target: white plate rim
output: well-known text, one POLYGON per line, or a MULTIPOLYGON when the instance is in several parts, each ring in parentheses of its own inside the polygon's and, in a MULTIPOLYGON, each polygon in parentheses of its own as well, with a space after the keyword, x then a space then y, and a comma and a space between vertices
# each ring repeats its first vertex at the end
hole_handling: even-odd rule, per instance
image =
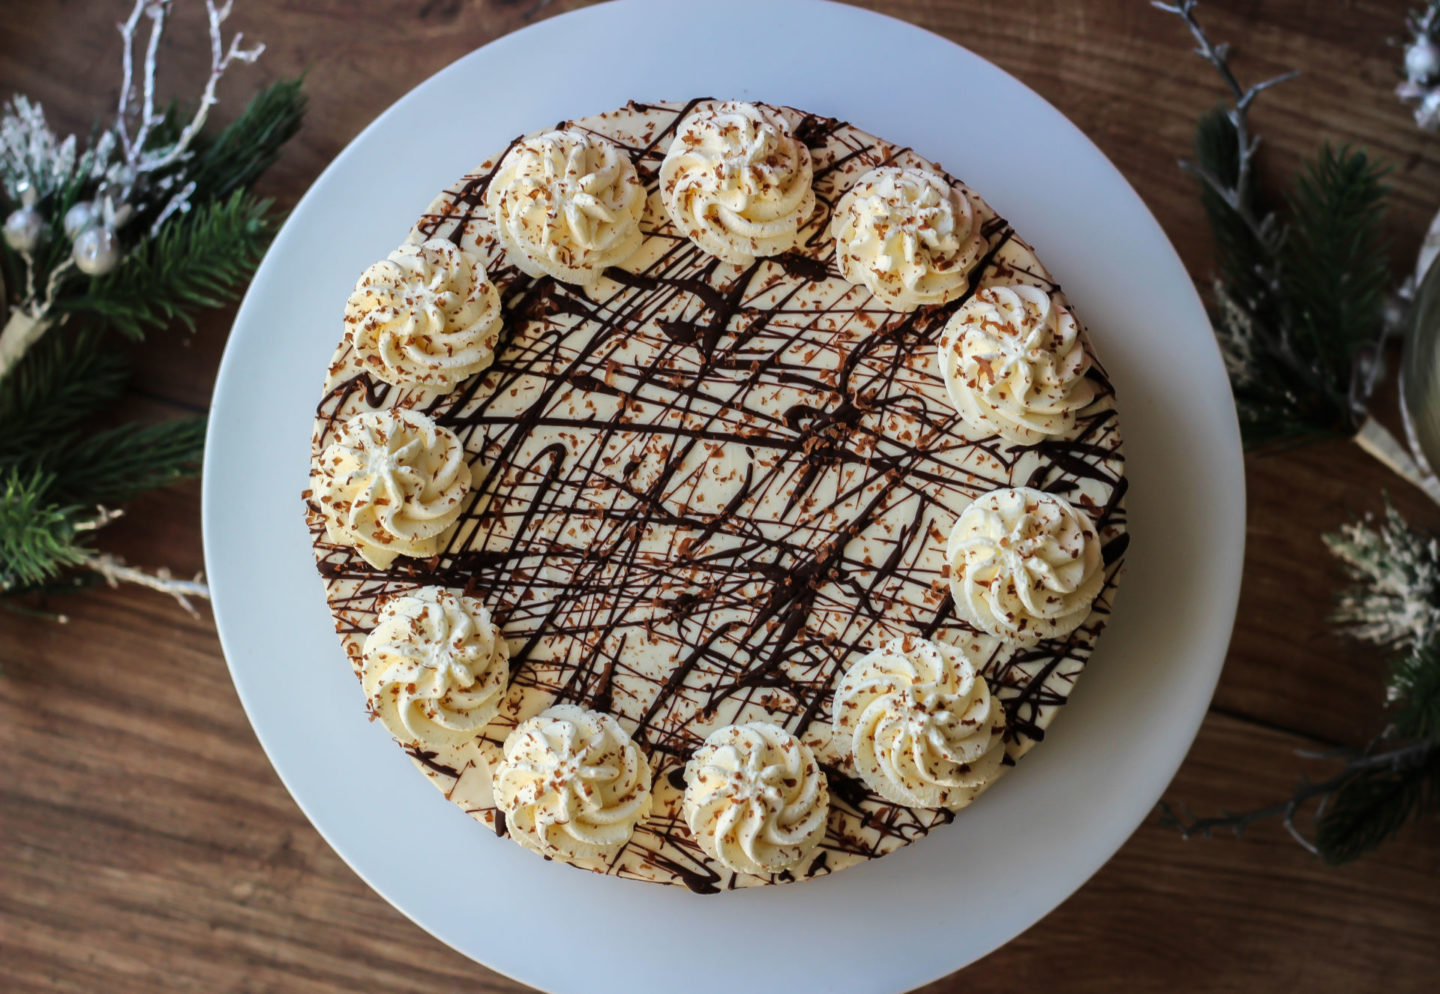
MULTIPOLYGON (((325 170, 295 208, 251 284, 217 374, 202 493, 205 553, 218 631, 238 694, 272 766, 316 829, 362 879, 417 924, 466 955, 541 990, 659 990, 698 956, 705 967, 684 978, 691 990, 768 989, 905 990, 959 969, 1019 934, 1067 897, 1107 861, 1151 810, 1197 734, 1220 673, 1237 604, 1244 540, 1243 462, 1228 382, 1201 303, 1178 257, 1149 211, 1103 154, 1055 109, 1011 76, 951 42, 897 19, 824 0, 742 0, 725 5, 619 0, 548 19, 496 40, 430 77, 377 118, 325 170), (546 863, 486 834, 442 799, 361 714, 357 689, 341 708, 326 704, 351 677, 332 633, 299 512, 310 421, 292 410, 316 403, 325 360, 339 333, 338 315, 305 338, 283 338, 285 316, 304 328, 306 306, 328 315, 363 266, 399 240, 432 194, 519 131, 638 99, 686 95, 685 90, 636 91, 648 66, 623 65, 577 100, 556 80, 534 84, 535 103, 567 106, 561 114, 534 112, 443 176, 436 171, 452 150, 423 147, 435 100, 485 73, 544 57, 565 73, 564 57, 636 36, 649 40, 707 39, 665 78, 729 84, 709 92, 783 102, 841 116, 891 140, 909 141, 981 191, 1038 249, 1089 323, 1119 389, 1131 474, 1132 558, 1111 629, 1051 739, 956 824, 886 859, 807 884, 706 898, 591 875, 546 863), (878 49, 926 64, 930 59, 998 104, 970 108, 970 126, 1028 124, 1037 133, 1013 132, 1000 165, 935 132, 937 116, 867 98, 845 75, 846 56, 878 49), (458 895, 417 884, 417 838, 465 850, 458 895), (513 884, 554 899, 552 921, 506 922, 485 888, 513 884), (405 193, 387 188, 353 215, 339 192, 347 182, 375 181, 377 157, 402 159, 405 193), (831 935, 840 921, 860 930, 872 947, 866 970, 848 970, 814 941, 831 935), (984 874, 1003 854, 995 834, 1043 870, 1039 881, 984 874), (829 66, 813 54, 776 63, 788 27, 824 36, 829 66), (590 933, 574 958, 537 955, 577 915, 590 933), (1189 428, 1187 459, 1165 458, 1156 425, 1189 428), (646 934, 668 930, 679 946, 626 942, 625 928, 637 914, 646 934), (586 974, 584 950, 596 944, 627 970, 586 974), (1063 830, 1032 815, 1079 800, 1063 830), (272 361, 304 349, 325 357, 311 368, 272 361), (290 569, 302 552, 313 602, 307 602, 290 569), (1123 747, 1098 741, 1119 717, 1128 722, 1123 747), (1135 333, 1135 312, 1164 317, 1154 335, 1135 333), (1190 561, 1161 562, 1160 538, 1190 561), (1011 902, 996 912, 988 901, 1002 883, 1011 902), (269 379, 277 385, 257 398, 252 384, 269 379), (1125 774, 1119 784, 1096 773, 1096 767, 1125 774), (784 927, 792 943, 765 941, 784 927), (265 572, 275 562, 287 565, 283 578, 265 572), (366 799, 383 785, 388 804, 366 799), (276 427, 293 435, 273 444, 276 427)), ((487 115, 472 134, 492 134, 507 111, 479 100, 487 115)))

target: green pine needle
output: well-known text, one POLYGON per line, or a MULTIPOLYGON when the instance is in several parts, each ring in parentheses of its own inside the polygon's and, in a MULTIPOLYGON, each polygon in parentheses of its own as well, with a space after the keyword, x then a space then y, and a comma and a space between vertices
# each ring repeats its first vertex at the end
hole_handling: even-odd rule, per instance
MULTIPOLYGON (((1283 226, 1276 215, 1266 214, 1259 194, 1251 194, 1242 208, 1265 224, 1259 235, 1237 209, 1206 183, 1201 183, 1201 197, 1215 241, 1219 263, 1214 324, 1226 355, 1244 440, 1251 448, 1306 438, 1353 434, 1362 418, 1370 386, 1361 373, 1362 351, 1379 343, 1390 267, 1382 228, 1386 193, 1382 169, 1362 151, 1325 145, 1297 177, 1286 199, 1287 213, 1283 226)), ((1222 109, 1203 117, 1197 128, 1197 163, 1223 183, 1234 183, 1237 134, 1222 109)))
POLYGON ((1440 742, 1440 647, 1432 643, 1400 657, 1392 668, 1389 684, 1392 712, 1390 736, 1399 739, 1426 739, 1440 742))
POLYGON ((1413 819, 1436 810, 1440 795, 1440 746, 1432 746, 1428 751, 1419 753, 1417 758, 1400 765, 1369 770, 1352 778, 1333 795, 1316 822, 1315 844, 1322 858, 1331 865, 1347 863, 1377 848, 1413 819))
MULTIPOLYGON (((1392 278, 1382 225, 1388 188, 1383 181, 1386 170, 1361 151, 1345 147, 1337 149, 1327 143, 1296 179, 1287 199, 1291 218, 1289 234, 1282 251, 1281 287, 1299 348, 1315 360, 1316 387, 1330 393, 1337 405, 1355 407, 1352 399, 1363 406, 1368 394, 1356 396, 1355 359, 1363 348, 1378 345, 1382 333, 1385 296, 1392 278)), ((1351 412, 1356 419, 1363 411, 1351 412)))
POLYGON ((0 475, 0 591, 39 586, 51 580, 64 570, 82 564, 90 553, 80 541, 75 525, 80 509, 52 502, 48 494, 52 478, 43 472, 22 473, 18 468, 11 468, 0 475))
POLYGON ((160 328, 177 319, 193 330, 192 309, 219 307, 234 297, 248 280, 273 234, 275 222, 269 215, 270 203, 239 189, 225 199, 196 207, 165 224, 157 235, 134 248, 117 271, 93 281, 85 295, 60 301, 59 308, 67 312, 95 316, 129 337, 141 339, 147 330, 160 328))
POLYGON ((278 157, 281 146, 298 131, 307 104, 302 77, 280 79, 256 95, 237 119, 212 138, 203 136, 195 145, 196 156, 187 173, 196 184, 195 199, 203 201, 227 196, 237 189, 248 188, 278 157))
POLYGON ((89 328, 72 337, 54 328, 30 348, 4 380, 0 393, 0 424, 6 427, 0 434, 0 470, 11 464, 33 464, 40 455, 53 449, 57 439, 120 395, 129 374, 120 351, 102 346, 99 333, 89 328))
POLYGON ((127 502, 142 492, 199 474, 207 425, 204 417, 169 420, 153 424, 126 424, 89 435, 67 447, 51 467, 54 477, 52 492, 58 497, 89 506, 127 502))

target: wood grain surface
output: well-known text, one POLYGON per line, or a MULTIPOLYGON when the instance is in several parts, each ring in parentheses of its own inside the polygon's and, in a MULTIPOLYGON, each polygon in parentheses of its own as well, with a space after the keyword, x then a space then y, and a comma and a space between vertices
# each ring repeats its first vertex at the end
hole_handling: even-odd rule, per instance
MULTIPOLYGON (((50 603, 69 623, 0 615, 0 992, 522 991, 527 988, 472 963, 412 926, 347 869, 305 820, 276 778, 242 714, 207 613, 192 619, 170 600, 141 590, 100 590, 50 603)), ((1433 822, 1349 869, 1325 869, 1274 825, 1258 825, 1242 839, 1185 842, 1152 820, 1073 898, 1007 947, 926 989, 928 994, 1036 991, 1433 991, 1440 962, 1440 848, 1433 822)), ((1345 441, 1248 458, 1248 551, 1241 607, 1229 659, 1209 717, 1168 794, 1202 812, 1260 805, 1284 795, 1300 773, 1319 774, 1295 750, 1361 744, 1381 725, 1381 657, 1333 634, 1325 619, 1340 578, 1318 535, 1379 506, 1383 489, 1412 520, 1440 529, 1440 511, 1345 441)), ((870 5, 974 48, 1043 94, 1097 142, 1147 201, 1198 281, 1211 273, 1211 251, 1191 180, 1177 169, 1197 115, 1221 98, 1217 76, 1189 52, 1182 24, 1137 0, 884 0, 870 5)), ((1237 71, 1252 80, 1293 66, 1304 76, 1265 96, 1254 116, 1268 175, 1285 176, 1324 139, 1361 144, 1393 164, 1390 227, 1397 259, 1410 259, 1440 200, 1440 137, 1420 134, 1393 95, 1404 0, 1209 0, 1201 12, 1215 39, 1235 41, 1237 71)), ((293 204, 325 165, 382 109, 447 63, 501 34, 580 5, 560 0, 242 0, 231 23, 269 46, 264 59, 227 79, 217 117, 224 120, 259 83, 309 67, 307 126, 261 185, 283 206, 293 204)), ((0 97, 20 91, 42 101, 58 128, 83 131, 113 105, 119 81, 116 25, 126 0, 0 0, 0 97)), ((196 334, 158 333, 137 357, 132 408, 154 418, 205 409, 233 311, 205 315, 196 334)), ((189 573, 201 569, 198 486, 190 483, 143 499, 105 536, 110 547, 138 564, 189 573)), ((178 0, 161 86, 196 93, 207 62, 201 3, 178 0)))

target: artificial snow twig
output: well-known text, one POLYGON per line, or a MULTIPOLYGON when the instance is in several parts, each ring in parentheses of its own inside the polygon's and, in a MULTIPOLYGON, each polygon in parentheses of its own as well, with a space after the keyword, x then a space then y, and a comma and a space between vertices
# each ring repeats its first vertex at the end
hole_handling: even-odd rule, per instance
POLYGON ((168 569, 162 567, 152 574, 127 564, 117 556, 109 553, 102 553, 87 558, 82 565, 101 576, 111 588, 116 588, 122 582, 133 583, 171 596, 192 616, 199 617, 198 612, 190 601, 190 596, 209 600, 210 595, 208 587, 203 582, 203 573, 197 573, 191 581, 174 578, 168 569))
MULTIPOLYGON (((212 0, 206 0, 211 54, 210 74, 192 117, 172 144, 146 151, 145 146, 150 134, 164 119, 164 115, 157 113, 154 104, 155 72, 155 54, 171 0, 159 0, 148 4, 152 25, 145 61, 142 115, 135 138, 128 142, 124 158, 125 164, 117 197, 121 201, 128 201, 137 183, 147 176, 161 172, 187 156, 191 145, 204 126, 211 107, 217 103, 216 91, 221 78, 234 62, 254 63, 264 51, 264 44, 242 49, 243 33, 238 33, 225 45, 222 27, 233 9, 230 0, 218 8, 212 0)), ((133 15, 120 29, 127 54, 133 45, 137 18, 133 15)), ((137 10, 147 5, 147 0, 137 0, 137 10)), ((181 206, 172 208, 170 212, 185 209, 181 206)))

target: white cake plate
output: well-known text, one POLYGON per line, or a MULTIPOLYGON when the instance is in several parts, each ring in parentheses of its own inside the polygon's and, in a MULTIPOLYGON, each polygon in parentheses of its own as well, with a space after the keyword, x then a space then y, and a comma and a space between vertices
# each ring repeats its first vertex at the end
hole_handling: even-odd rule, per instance
POLYGON ((1135 192, 1092 143, 1042 98, 982 58, 917 27, 863 10, 811 0, 735 0, 704 4, 623 0, 552 18, 493 42, 432 77, 386 111, 331 164, 297 206, 262 264, 237 318, 217 379, 204 475, 204 540, 217 624, 236 687, 262 746, 300 807, 345 861, 382 896, 439 939, 489 967, 553 992, 874 992, 907 990, 972 962, 1036 923, 1097 871, 1147 815, 1185 756, 1213 694, 1231 631, 1241 577, 1245 516, 1240 440, 1223 366, 1199 299, 1172 246, 1135 192), (399 242, 438 191, 522 132, 639 100, 700 95, 762 100, 831 115, 920 152, 971 184, 1034 245, 1085 320, 1118 391, 1128 464, 1131 547, 1111 629, 1046 742, 955 823, 888 857, 812 882, 703 897, 678 889, 604 877, 544 861, 483 829, 436 791, 364 712, 361 693, 335 637, 302 515, 312 417, 355 277, 399 242))

